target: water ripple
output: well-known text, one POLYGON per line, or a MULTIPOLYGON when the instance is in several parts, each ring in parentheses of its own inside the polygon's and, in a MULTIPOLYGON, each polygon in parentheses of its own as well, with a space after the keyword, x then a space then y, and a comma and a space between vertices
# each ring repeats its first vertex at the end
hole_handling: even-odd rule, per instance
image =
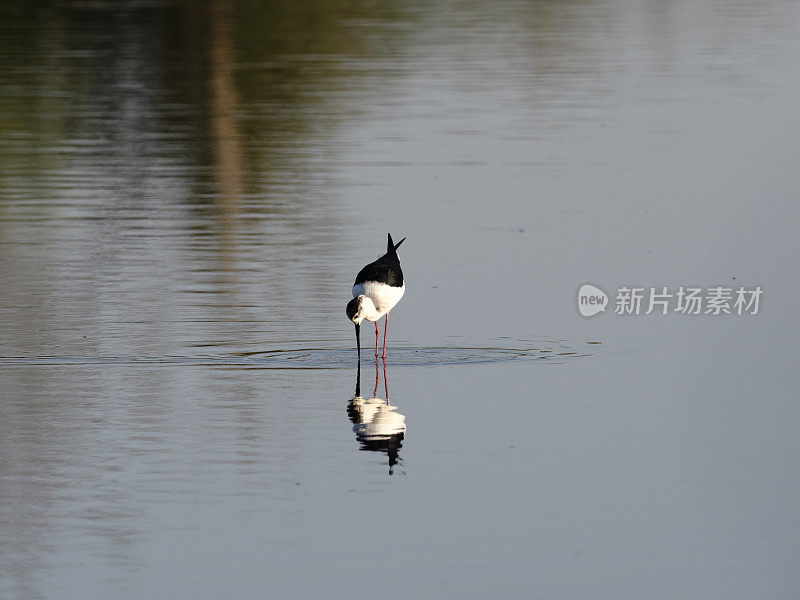
MULTIPOLYGON (((231 368, 294 369, 327 369, 352 368, 356 363, 355 351, 350 348, 303 348, 297 349, 283 349, 215 356, 81 356, 70 355, 21 357, 0 357, 0 367, 34 366, 38 367, 115 365, 120 366, 198 366, 231 368)), ((588 352, 580 352, 565 346, 554 348, 453 347, 441 347, 401 347, 392 349, 386 365, 397 366, 420 366, 471 365, 526 360, 559 364, 569 359, 593 356, 588 352)), ((366 361, 371 361, 373 357, 367 350, 362 358, 366 361)))

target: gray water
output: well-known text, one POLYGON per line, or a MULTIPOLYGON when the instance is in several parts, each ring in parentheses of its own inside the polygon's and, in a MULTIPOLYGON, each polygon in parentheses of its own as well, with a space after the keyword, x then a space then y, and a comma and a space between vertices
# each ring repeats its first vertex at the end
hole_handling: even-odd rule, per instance
POLYGON ((800 595, 800 405, 797 398, 800 189, 800 6, 788 1, 599 1, 383 3, 131 2, 11 2, 0 8, 0 598, 178 598, 622 598, 786 599, 800 595), (408 239, 399 250, 408 292, 392 313, 386 367, 371 356, 372 332, 366 326, 359 383, 352 327, 343 313, 356 271, 383 252, 387 232, 408 239), (615 293, 622 287, 762 288, 758 314, 615 314, 615 293), (577 289, 588 281, 612 297, 606 311, 588 319, 577 312, 577 289))

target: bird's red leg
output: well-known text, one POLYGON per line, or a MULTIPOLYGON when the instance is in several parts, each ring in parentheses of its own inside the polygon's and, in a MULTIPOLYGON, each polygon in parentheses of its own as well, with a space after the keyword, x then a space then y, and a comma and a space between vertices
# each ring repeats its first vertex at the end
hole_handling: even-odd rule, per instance
POLYGON ((379 332, 379 327, 378 329, 377 321, 375 321, 375 331, 376 337, 375 354, 377 360, 378 354, 379 332))
POLYGON ((384 381, 386 397, 386 402, 388 406, 389 403, 388 382, 387 372, 386 371, 386 364, 384 360, 384 381))
POLYGON ((382 357, 385 361, 386 355, 386 338, 388 331, 388 312, 385 317, 384 331, 383 352, 382 357))
POLYGON ((377 397, 377 391, 379 383, 379 375, 378 364, 376 360, 376 378, 375 385, 373 393, 373 398, 377 397))

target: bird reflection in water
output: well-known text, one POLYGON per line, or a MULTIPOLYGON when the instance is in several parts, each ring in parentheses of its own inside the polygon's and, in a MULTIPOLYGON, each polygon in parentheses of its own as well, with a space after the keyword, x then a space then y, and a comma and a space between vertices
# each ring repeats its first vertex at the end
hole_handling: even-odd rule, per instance
POLYGON ((377 396, 380 377, 378 364, 376 360, 376 376, 374 390, 371 398, 362 398, 360 388, 361 365, 359 361, 358 368, 355 395, 350 401, 347 408, 348 415, 353 424, 353 430, 360 445, 360 450, 364 450, 387 453, 389 461, 389 475, 393 474, 395 465, 402 462, 399 455, 406 430, 405 416, 397 412, 397 407, 389 404, 388 383, 385 362, 383 368, 385 400, 377 396))

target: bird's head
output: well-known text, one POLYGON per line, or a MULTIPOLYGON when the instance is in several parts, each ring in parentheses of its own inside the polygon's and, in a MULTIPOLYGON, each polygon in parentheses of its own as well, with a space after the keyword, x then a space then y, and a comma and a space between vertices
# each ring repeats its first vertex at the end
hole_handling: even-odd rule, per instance
POLYGON ((360 325, 361 321, 365 319, 368 314, 375 311, 374 305, 371 300, 371 299, 364 295, 359 295, 348 302, 346 309, 346 313, 349 319, 356 325, 360 325))
POLYGON ((360 324, 364 319, 368 317, 372 320, 376 320, 379 316, 377 312, 374 304, 370 298, 364 295, 359 295, 348 302, 346 309, 346 313, 348 317, 355 325, 355 334, 357 342, 359 361, 360 366, 360 324))

